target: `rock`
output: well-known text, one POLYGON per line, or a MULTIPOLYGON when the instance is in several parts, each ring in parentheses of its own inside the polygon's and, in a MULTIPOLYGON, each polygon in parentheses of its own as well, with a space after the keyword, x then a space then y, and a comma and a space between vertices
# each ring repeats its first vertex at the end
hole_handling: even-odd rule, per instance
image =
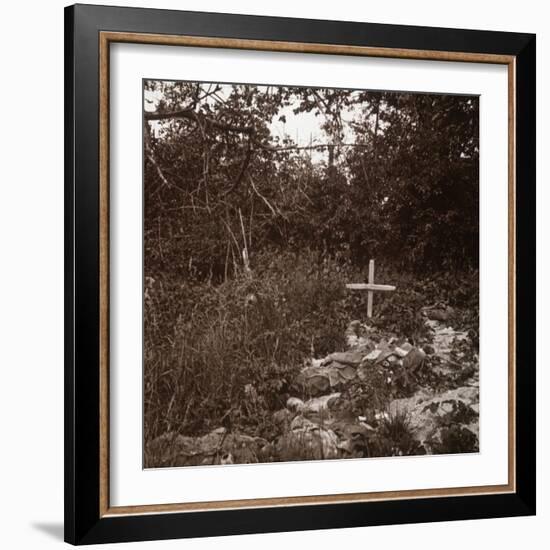
POLYGON ((303 413, 309 413, 313 412, 318 413, 325 410, 327 411, 330 410, 332 404, 336 402, 341 395, 342 394, 338 392, 310 399, 304 405, 302 409, 303 413))
MULTIPOLYGON (((391 343, 383 339, 376 347, 367 353, 360 351, 337 352, 329 355, 324 359, 319 366, 311 364, 303 368, 296 380, 299 385, 313 396, 317 396, 343 389, 355 380, 367 381, 370 375, 370 369, 375 365, 402 371, 400 378, 409 377, 416 374, 423 365, 426 355, 421 349, 413 347, 410 343, 404 341, 391 343)), ((390 377, 390 383, 398 378, 390 377)))
POLYGON ((296 382, 299 386, 303 387, 304 391, 308 392, 313 395, 320 395, 331 390, 329 376, 318 367, 307 367, 296 377, 296 382))
POLYGON ((367 355, 363 358, 367 361, 375 362, 382 353, 382 349, 375 348, 367 355))
POLYGON ((356 367, 361 363, 365 354, 363 352, 353 351, 346 352, 336 352, 329 355, 323 360, 321 364, 322 366, 327 365, 332 363, 336 363, 344 365, 348 365, 356 367))
POLYGON ((286 404, 286 408, 290 411, 295 412, 299 412, 303 409, 304 405, 304 402, 298 398, 294 397, 290 397, 287 401, 286 404))
POLYGON ((410 398, 397 399, 391 402, 389 408, 389 418, 406 412, 409 427, 415 440, 431 453, 438 454, 455 451, 445 449, 454 448, 458 445, 452 438, 460 434, 464 436, 461 440, 464 448, 469 444, 468 451, 473 452, 478 452, 478 440, 479 428, 478 423, 479 391, 477 387, 464 387, 433 395, 425 390, 421 390, 410 398), (475 440, 464 432, 455 431, 459 428, 465 428, 474 436, 475 440), (454 431, 448 432, 451 427, 454 431))
POLYGON ((328 365, 319 367, 306 367, 301 371, 296 380, 299 385, 303 386, 306 391, 316 396, 341 387, 356 378, 356 368, 348 364, 344 364, 336 362, 332 362, 328 365))
POLYGON ((348 397, 335 396, 333 393, 324 403, 314 403, 310 409, 304 408, 303 416, 318 426, 329 428, 335 430, 338 423, 357 423, 356 417, 354 416, 352 403, 348 397))
POLYGON ((323 402, 318 397, 315 404, 311 403, 311 409, 308 414, 298 415, 292 420, 289 431, 281 436, 271 450, 278 460, 315 460, 331 458, 340 458, 344 456, 365 456, 368 438, 374 433, 374 427, 347 416, 345 411, 341 418, 342 411, 332 411, 331 403, 336 404, 340 401, 346 401, 333 394, 323 402), (326 416, 321 415, 324 411, 326 416))
POLYGON ((222 456, 220 460, 220 464, 223 465, 230 464, 234 464, 234 459, 232 454, 231 453, 227 453, 222 456))
POLYGON ((372 427, 365 424, 357 424, 353 425, 349 424, 344 426, 342 430, 338 435, 340 440, 338 444, 339 449, 349 455, 356 457, 360 457, 365 456, 368 451, 368 439, 373 431, 372 427))
POLYGON ((153 458, 153 463, 156 467, 163 466, 181 466, 205 464, 220 464, 222 460, 228 461, 230 456, 235 463, 253 463, 258 462, 258 454, 260 450, 266 443, 264 439, 236 433, 228 433, 226 429, 221 427, 203 436, 197 437, 184 436, 173 432, 166 433, 156 438, 147 445, 147 455, 153 458))
POLYGON ((293 417, 293 413, 287 409, 280 409, 273 414, 273 420, 276 425, 284 427, 290 423, 293 417))
POLYGON ((449 359, 453 347, 456 343, 469 340, 468 333, 463 331, 455 331, 452 327, 443 325, 437 321, 426 321, 426 323, 433 332, 434 332, 432 346, 435 354, 445 360, 449 359))
POLYGON ((404 357, 405 357, 413 350, 413 346, 408 342, 405 342, 401 344, 396 346, 394 350, 396 354, 403 358, 404 357))
POLYGON ((396 352, 395 347, 388 342, 383 340, 378 344, 376 345, 376 349, 380 351, 375 360, 374 361, 375 364, 379 364, 385 361, 389 364, 391 362, 391 356, 395 357, 395 361, 400 358, 398 352, 396 352))
POLYGON ((405 355, 402 362, 404 369, 410 372, 415 373, 423 366, 426 355, 422 349, 416 348, 411 348, 409 352, 405 355))
POLYGON ((321 427, 302 416, 296 416, 292 422, 289 431, 278 438, 271 448, 262 452, 271 452, 276 459, 280 461, 333 459, 339 457, 338 442, 336 435, 332 430, 321 427))
MULTIPOLYGON (((367 455, 367 439, 374 433, 374 428, 365 422, 366 418, 360 419, 353 414, 351 402, 349 396, 343 397, 340 391, 312 398, 304 403, 300 413, 293 418, 290 422, 285 424, 287 431, 272 445, 262 451, 275 460, 320 459, 321 451, 314 448, 315 438, 319 442, 324 440, 322 452, 325 458, 335 458, 340 456, 359 457, 367 455)), ((283 418, 280 410, 275 415, 278 420, 283 418)))

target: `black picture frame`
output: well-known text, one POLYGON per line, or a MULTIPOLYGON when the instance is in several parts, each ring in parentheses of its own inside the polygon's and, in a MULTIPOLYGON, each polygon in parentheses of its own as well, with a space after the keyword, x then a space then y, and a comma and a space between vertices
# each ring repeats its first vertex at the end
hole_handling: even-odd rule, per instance
POLYGON ((536 37, 528 34, 266 17, 85 5, 76 5, 65 8, 65 541, 74 544, 84 544, 318 529, 532 515, 536 512, 535 461, 535 140, 535 81, 536 37), (404 50, 457 52, 513 56, 515 64, 515 212, 516 261, 515 266, 515 332, 517 365, 515 383, 515 491, 509 493, 323 504, 145 514, 102 515, 100 511, 100 319, 100 205, 99 88, 101 31, 211 37, 246 40, 328 44, 404 50))

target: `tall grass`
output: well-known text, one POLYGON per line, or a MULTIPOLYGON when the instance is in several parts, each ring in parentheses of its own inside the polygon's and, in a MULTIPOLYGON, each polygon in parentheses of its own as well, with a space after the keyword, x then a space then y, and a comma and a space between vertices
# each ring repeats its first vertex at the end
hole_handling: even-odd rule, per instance
POLYGON ((279 256, 276 263, 265 257, 256 259, 256 266, 251 274, 243 274, 218 285, 207 283, 193 286, 156 277, 147 279, 145 306, 145 428, 147 439, 171 430, 188 433, 201 433, 217 425, 224 415, 243 422, 252 415, 249 395, 245 397, 245 386, 252 384, 263 406, 256 414, 279 408, 284 404, 291 379, 300 369, 306 357, 323 354, 344 348, 343 336, 347 320, 346 304, 348 300, 338 266, 330 262, 317 262, 312 254, 279 256))

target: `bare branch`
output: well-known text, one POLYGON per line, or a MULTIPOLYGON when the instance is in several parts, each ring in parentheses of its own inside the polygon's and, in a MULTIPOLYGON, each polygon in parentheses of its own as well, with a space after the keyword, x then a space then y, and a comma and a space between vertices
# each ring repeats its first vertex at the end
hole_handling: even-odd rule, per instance
MULTIPOLYGON (((289 146, 277 147, 262 143, 255 143, 258 147, 264 150, 275 153, 290 151, 309 150, 318 150, 327 149, 333 146, 333 144, 321 144, 302 146, 292 145, 294 146, 289 146)), ((367 144, 359 143, 338 143, 337 146, 340 147, 351 147, 364 148, 369 146, 367 144)))
POLYGON ((144 139, 147 157, 156 170, 159 177, 163 184, 169 187, 173 187, 164 175, 162 170, 156 160, 154 156, 148 128, 144 128, 144 139))
POLYGON ((231 192, 238 187, 239 187, 250 163, 253 149, 252 144, 252 134, 251 134, 248 141, 246 154, 239 173, 238 177, 228 190, 224 193, 223 197, 224 196, 231 192))
POLYGON ((172 119, 187 119, 198 123, 200 120, 204 125, 209 125, 220 130, 232 132, 249 134, 253 133, 254 129, 252 126, 242 126, 224 123, 206 116, 191 109, 183 109, 181 110, 166 113, 150 112, 145 112, 144 117, 146 121, 156 121, 172 119))
POLYGON ((252 178, 250 177, 249 176, 249 180, 253 189, 255 192, 263 201, 268 207, 274 216, 277 216, 277 213, 273 207, 270 203, 266 198, 266 197, 261 194, 256 187, 252 178))

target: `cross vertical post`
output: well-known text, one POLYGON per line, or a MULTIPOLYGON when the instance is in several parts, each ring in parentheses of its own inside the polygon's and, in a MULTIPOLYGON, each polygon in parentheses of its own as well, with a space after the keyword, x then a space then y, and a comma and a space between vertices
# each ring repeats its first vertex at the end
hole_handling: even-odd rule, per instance
MULTIPOLYGON (((368 318, 372 318, 373 302, 373 291, 369 289, 367 296, 367 314, 368 318)), ((370 259, 369 263, 368 278, 368 284, 374 284, 374 259, 370 259)))
POLYGON ((345 285, 348 290, 367 290, 367 312, 368 318, 371 318, 373 314, 373 295, 375 291, 391 292, 396 290, 395 285, 377 284, 374 281, 374 259, 370 259, 369 264, 368 279, 368 283, 348 283, 345 285))

